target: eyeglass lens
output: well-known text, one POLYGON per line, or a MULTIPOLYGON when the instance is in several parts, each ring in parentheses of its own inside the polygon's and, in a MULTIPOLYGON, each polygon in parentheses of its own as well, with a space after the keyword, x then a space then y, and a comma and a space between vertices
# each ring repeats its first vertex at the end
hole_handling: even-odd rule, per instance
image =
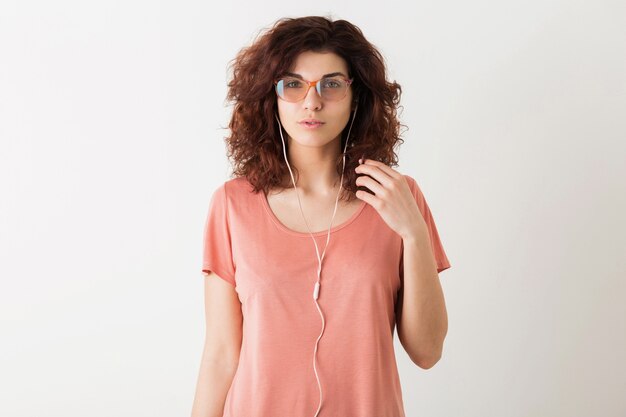
MULTIPOLYGON (((282 78, 277 84, 276 89, 279 96, 288 101, 298 101, 302 99, 306 96, 308 89, 308 84, 303 81, 296 78, 282 78)), ((339 100, 345 97, 348 85, 342 78, 324 78, 317 83, 316 88, 319 94, 321 89, 321 97, 326 100, 339 100)))

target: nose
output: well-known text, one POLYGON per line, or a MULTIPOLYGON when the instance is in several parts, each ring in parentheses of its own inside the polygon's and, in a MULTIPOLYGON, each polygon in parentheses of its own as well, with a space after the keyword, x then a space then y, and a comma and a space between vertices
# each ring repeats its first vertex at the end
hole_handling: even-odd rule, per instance
POLYGON ((321 106, 322 101, 320 96, 317 91, 315 86, 310 85, 304 100, 304 104, 306 109, 314 108, 319 109, 321 106))

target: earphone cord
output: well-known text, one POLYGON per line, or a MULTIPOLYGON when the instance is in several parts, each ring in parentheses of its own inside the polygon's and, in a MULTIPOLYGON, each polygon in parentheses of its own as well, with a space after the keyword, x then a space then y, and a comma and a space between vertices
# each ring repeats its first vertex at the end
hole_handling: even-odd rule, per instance
POLYGON ((346 151, 352 127, 356 114, 357 106, 354 110, 354 114, 351 122, 342 156, 343 160, 342 172, 340 181, 340 185, 336 200, 332 218, 327 233, 327 239, 325 247, 321 257, 320 256, 317 244, 304 215, 294 176, 288 161, 285 143, 282 131, 282 126, 277 115, 275 115, 279 125, 279 130, 282 142, 284 158, 287 164, 294 187, 303 219, 315 246, 318 261, 317 280, 314 289, 313 297, 322 320, 322 330, 316 341, 313 364, 314 369, 320 392, 320 398, 318 408, 314 417, 318 415, 321 407, 322 397, 322 390, 317 372, 315 359, 317 350, 318 343, 324 331, 325 325, 324 317, 317 301, 319 295, 322 263, 330 237, 330 232, 337 209, 339 196, 341 192, 345 167, 346 151))

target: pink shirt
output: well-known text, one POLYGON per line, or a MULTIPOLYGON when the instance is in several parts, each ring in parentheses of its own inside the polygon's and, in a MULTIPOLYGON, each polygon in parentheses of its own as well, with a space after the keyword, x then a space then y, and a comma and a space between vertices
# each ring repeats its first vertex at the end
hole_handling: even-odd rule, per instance
MULTIPOLYGON (((320 394, 313 365, 315 344, 322 328, 322 321, 313 296, 318 264, 315 247, 309 233, 296 232, 285 227, 272 212, 263 192, 253 193, 251 184, 242 176, 227 181, 215 190, 211 198, 204 231, 203 271, 212 271, 234 286, 242 305, 243 321, 243 338, 238 367, 225 401, 223 417, 313 417, 318 408, 320 394)), ((346 221, 332 228, 328 249, 322 261, 321 284, 318 301, 326 324, 319 342, 315 365, 322 389, 322 405, 318 417, 405 417, 402 394, 394 350, 395 304, 402 281, 402 238, 389 227, 372 206, 363 201, 357 211, 346 221)), ((429 208, 419 187, 412 177, 404 175, 427 224, 438 273, 450 267, 429 208)), ((327 229, 314 234, 321 258, 326 243, 327 229)))

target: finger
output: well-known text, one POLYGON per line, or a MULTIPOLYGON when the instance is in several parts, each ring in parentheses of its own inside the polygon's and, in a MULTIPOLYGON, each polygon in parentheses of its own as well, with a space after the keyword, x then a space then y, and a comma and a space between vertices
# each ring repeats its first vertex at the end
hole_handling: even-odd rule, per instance
POLYGON ((357 190, 355 194, 357 198, 358 198, 364 201, 370 205, 376 208, 378 203, 378 198, 374 195, 371 194, 366 191, 362 190, 357 190))
POLYGON ((355 172, 359 174, 365 174, 370 176, 377 181, 387 187, 389 187, 394 180, 393 178, 383 171, 380 168, 370 164, 363 164, 355 168, 355 172))
POLYGON ((363 163, 366 165, 374 166, 378 168, 384 172, 389 176, 396 179, 400 178, 401 174, 387 165, 379 161, 374 160, 370 159, 363 159, 363 163))
POLYGON ((356 179, 356 185, 366 187, 380 197, 384 191, 385 187, 373 179, 369 177, 365 176, 361 176, 356 179))

